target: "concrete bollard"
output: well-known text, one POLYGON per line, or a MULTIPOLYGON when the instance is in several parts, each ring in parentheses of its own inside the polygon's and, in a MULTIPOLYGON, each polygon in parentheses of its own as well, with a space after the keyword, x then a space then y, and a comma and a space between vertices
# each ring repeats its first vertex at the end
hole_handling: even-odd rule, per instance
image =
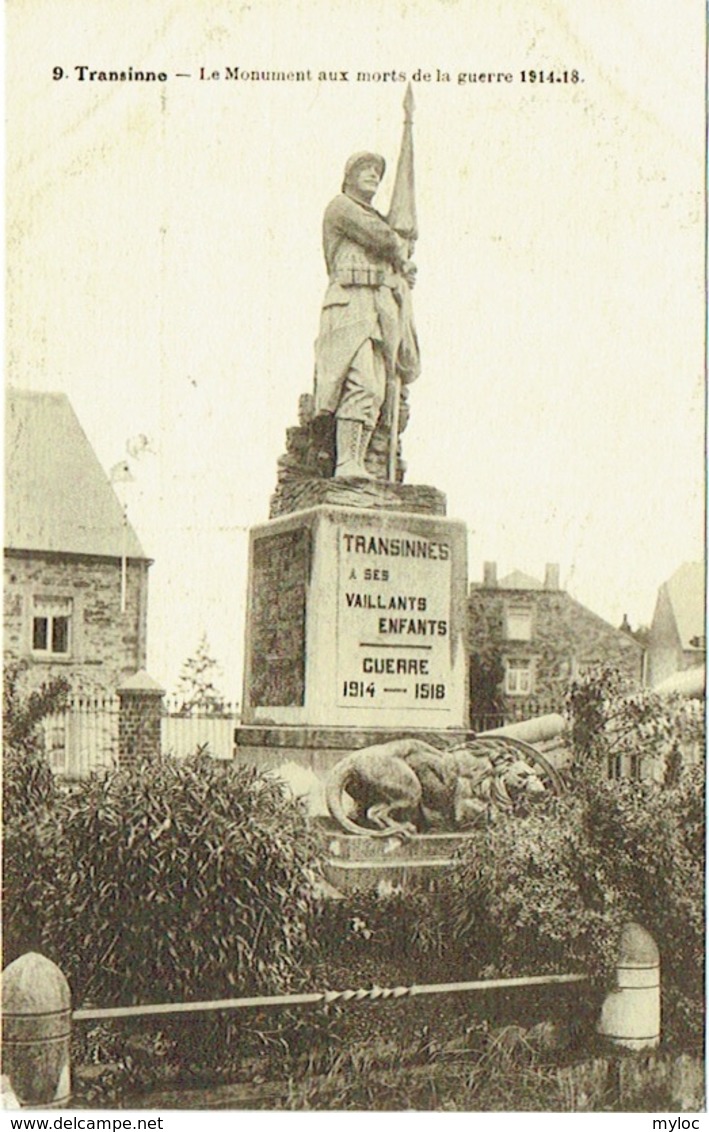
POLYGON ((646 930, 636 923, 628 922, 622 930, 617 968, 617 988, 607 996, 603 1004, 598 1031, 615 1044, 633 1050, 639 1050, 658 1047, 660 1040, 661 995, 659 951, 654 940, 646 930))
POLYGON ((23 1108, 62 1108, 69 1104, 71 1094, 70 1067, 71 1000, 69 984, 61 971, 53 962, 38 953, 30 952, 18 958, 4 970, 2 978, 2 999, 3 1029, 2 1040, 3 1072, 9 1079, 13 1091, 23 1108))

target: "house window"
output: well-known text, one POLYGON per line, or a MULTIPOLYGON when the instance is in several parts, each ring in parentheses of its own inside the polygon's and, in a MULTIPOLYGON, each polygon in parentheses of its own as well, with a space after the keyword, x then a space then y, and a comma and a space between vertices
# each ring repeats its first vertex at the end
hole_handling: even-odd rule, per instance
POLYGON ((43 597, 35 597, 33 608, 32 635, 32 650, 35 654, 54 657, 69 656, 71 649, 71 634, 72 602, 71 598, 43 597))
POLYGON ((505 663, 505 692, 510 695, 530 695, 533 690, 533 674, 532 661, 528 659, 507 659, 505 663))
POLYGON ((643 778, 643 756, 636 754, 631 754, 629 758, 629 778, 635 781, 641 781, 643 778))
POLYGON ((508 640, 529 641, 532 636, 532 607, 522 605, 508 606, 506 610, 506 636, 508 640))

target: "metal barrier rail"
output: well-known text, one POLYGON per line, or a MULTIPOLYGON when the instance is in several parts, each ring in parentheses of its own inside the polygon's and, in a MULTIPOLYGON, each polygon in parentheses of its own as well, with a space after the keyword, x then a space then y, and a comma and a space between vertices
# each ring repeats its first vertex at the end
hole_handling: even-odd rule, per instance
POLYGON ((507 978, 453 983, 402 986, 391 988, 374 987, 366 989, 331 991, 248 997, 190 1003, 147 1004, 136 1006, 80 1009, 72 1011, 72 1020, 76 1022, 164 1015, 176 1015, 203 1012, 301 1005, 321 1003, 325 1005, 355 1001, 378 1001, 438 994, 469 992, 511 988, 576 983, 589 981, 589 976, 581 974, 566 974, 507 978))
MULTIPOLYGON (((188 1003, 169 1003, 72 1010, 70 985, 62 971, 45 956, 32 952, 19 957, 4 970, 2 991, 3 1025, 2 1042, 3 1070, 21 1107, 65 1108, 70 1101, 71 1049, 71 1022, 188 1014, 243 1009, 393 1000, 429 995, 476 992, 591 982, 587 974, 545 975, 405 986, 245 997, 188 1003)), ((627 922, 622 929, 616 968, 616 986, 604 999, 597 1031, 613 1043, 635 1051, 655 1048, 660 1042, 660 960, 658 946, 646 930, 634 922, 627 922)))

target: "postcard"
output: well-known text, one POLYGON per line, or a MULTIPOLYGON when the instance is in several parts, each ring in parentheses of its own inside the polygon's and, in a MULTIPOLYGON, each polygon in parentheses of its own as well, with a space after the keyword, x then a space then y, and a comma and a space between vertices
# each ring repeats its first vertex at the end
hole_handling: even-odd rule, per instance
POLYGON ((703 797, 705 262, 705 10, 699 3, 559 2, 211 0, 11 0, 7 7, 6 257, 5 826, 6 1062, 7 1106, 97 1109, 476 1112, 480 1114, 657 1112, 662 1119, 702 1110, 703 797), (27 1014, 71 1020, 71 1031, 27 1033, 27 1014), (47 1037, 54 1052, 27 1062, 26 1045, 47 1037))

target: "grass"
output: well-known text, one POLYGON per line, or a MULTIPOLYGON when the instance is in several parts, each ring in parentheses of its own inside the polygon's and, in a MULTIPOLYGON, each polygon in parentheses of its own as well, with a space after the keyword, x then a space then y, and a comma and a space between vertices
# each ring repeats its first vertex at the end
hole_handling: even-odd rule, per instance
POLYGON ((610 1054, 591 1033, 580 1046, 565 1025, 544 1021, 528 1027, 515 1024, 496 1026, 461 1014, 455 1036, 450 1025, 422 1026, 420 1015, 401 1012, 398 1033, 391 1027, 384 1035, 374 1030, 375 1014, 366 1008, 354 1010, 360 1021, 370 1020, 366 1031, 323 1024, 325 1020, 302 1021, 302 1029, 232 1032, 232 1041, 220 1045, 219 1065, 197 1067, 179 1056, 179 1045, 156 1035, 140 1041, 134 1033, 123 1048, 130 1051, 121 1071, 116 1042, 102 1035, 102 1044, 113 1051, 112 1067, 106 1066, 103 1085, 97 1063, 87 1075, 84 1067, 77 1067, 75 1106, 99 1107, 139 1107, 210 1108, 304 1111, 402 1111, 611 1112, 702 1111, 704 1090, 702 1059, 663 1051, 648 1055, 610 1054), (257 1056, 260 1035, 267 1041, 257 1056), (138 1050, 142 1050, 146 1059, 139 1065, 138 1050))

